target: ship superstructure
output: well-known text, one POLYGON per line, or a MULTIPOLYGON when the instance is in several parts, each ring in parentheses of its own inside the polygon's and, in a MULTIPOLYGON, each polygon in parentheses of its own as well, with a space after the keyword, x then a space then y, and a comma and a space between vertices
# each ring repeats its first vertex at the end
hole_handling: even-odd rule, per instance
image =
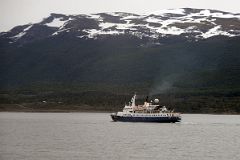
POLYGON ((111 117, 113 121, 133 122, 156 122, 169 123, 180 122, 181 120, 181 114, 179 113, 175 113, 174 110, 168 110, 165 106, 161 106, 158 104, 160 100, 156 99, 153 101, 148 102, 148 97, 146 100, 143 105, 136 105, 136 93, 132 98, 128 105, 125 105, 122 112, 113 113, 112 112, 111 117))

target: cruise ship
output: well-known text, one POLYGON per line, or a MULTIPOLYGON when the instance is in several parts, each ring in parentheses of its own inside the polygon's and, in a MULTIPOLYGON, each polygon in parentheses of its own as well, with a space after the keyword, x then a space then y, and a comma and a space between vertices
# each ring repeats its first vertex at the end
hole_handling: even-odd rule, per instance
POLYGON ((128 105, 125 105, 122 112, 113 113, 110 115, 113 121, 132 122, 150 122, 167 123, 171 123, 180 122, 181 120, 181 114, 179 113, 175 113, 174 110, 168 110, 165 106, 161 106, 157 103, 159 103, 159 100, 158 99, 154 99, 154 101, 152 101, 148 102, 148 97, 146 100, 143 105, 137 105, 135 104, 136 98, 136 93, 132 98, 128 105))

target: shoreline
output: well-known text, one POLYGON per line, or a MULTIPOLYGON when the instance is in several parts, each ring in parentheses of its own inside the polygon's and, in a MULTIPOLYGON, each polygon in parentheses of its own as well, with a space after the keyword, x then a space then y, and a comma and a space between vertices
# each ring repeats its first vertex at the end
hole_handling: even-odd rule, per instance
POLYGON ((105 111, 91 110, 93 111, 85 110, 80 110, 82 111, 78 110, 68 110, 70 111, 64 110, 46 110, 30 111, 21 111, 17 110, 19 111, 15 110, 17 111, 13 110, 9 110, 1 111, 0 109, 0 113, 5 113, 3 112, 12 113, 113 113, 110 111, 105 111))
MULTIPOLYGON (((113 106, 112 108, 108 106, 109 107, 98 106, 97 108, 96 106, 80 105, 76 104, 76 105, 71 104, 67 105, 58 105, 54 104, 50 105, 36 104, 0 104, 0 112, 9 112, 35 113, 110 113, 117 112, 122 110, 122 108, 120 107, 113 106)), ((200 110, 199 112, 195 110, 194 112, 186 112, 182 110, 181 111, 177 110, 176 111, 176 112, 180 112, 182 114, 201 114, 220 115, 240 115, 240 113, 231 111, 219 111, 215 112, 211 110, 212 111, 201 112, 200 110)))
MULTIPOLYGON (((91 110, 40 110, 30 111, 24 110, 26 111, 22 110, 0 110, 0 113, 109 113, 109 114, 114 112, 114 111, 109 111, 105 110, 107 111, 91 110)), ((240 115, 240 113, 199 113, 201 112, 197 113, 192 113, 179 112, 183 115, 184 114, 197 114, 195 115, 199 114, 214 115, 240 115)), ((115 113, 116 112, 118 111, 115 111, 115 113)))

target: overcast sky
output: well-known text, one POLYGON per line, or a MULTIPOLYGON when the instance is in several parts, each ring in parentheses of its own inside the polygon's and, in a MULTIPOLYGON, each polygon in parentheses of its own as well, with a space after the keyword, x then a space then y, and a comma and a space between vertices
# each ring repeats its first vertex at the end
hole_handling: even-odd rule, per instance
POLYGON ((77 14, 86 13, 112 12, 119 11, 126 12, 139 13, 146 13, 163 9, 182 8, 187 7, 207 9, 216 9, 236 13, 240 13, 240 0, 0 0, 0 31, 6 31, 17 25, 26 24, 32 22, 38 22, 42 20, 42 18, 47 17, 51 13, 77 14))

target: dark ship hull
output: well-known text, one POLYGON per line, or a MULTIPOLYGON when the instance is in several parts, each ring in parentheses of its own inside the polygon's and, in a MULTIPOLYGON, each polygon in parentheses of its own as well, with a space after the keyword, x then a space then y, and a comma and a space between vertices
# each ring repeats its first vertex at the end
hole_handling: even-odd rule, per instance
POLYGON ((171 123, 180 122, 181 120, 181 118, 179 117, 153 117, 149 116, 141 117, 125 116, 123 116, 111 115, 112 120, 114 121, 129 122, 150 122, 165 123, 171 123))

